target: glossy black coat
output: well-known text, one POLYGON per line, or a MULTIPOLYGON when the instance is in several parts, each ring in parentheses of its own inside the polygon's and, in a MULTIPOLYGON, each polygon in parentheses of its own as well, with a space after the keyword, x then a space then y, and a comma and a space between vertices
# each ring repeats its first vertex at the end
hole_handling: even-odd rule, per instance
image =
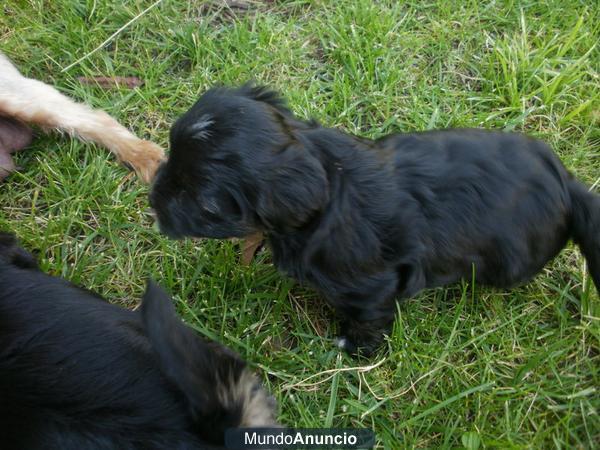
POLYGON ((364 139, 295 118, 276 94, 265 89, 248 85, 238 89, 211 88, 171 129, 171 154, 169 160, 160 168, 150 198, 162 231, 172 237, 190 236, 224 238, 262 231, 267 235, 277 267, 298 280, 308 282, 322 292, 340 314, 343 321, 344 347, 353 352, 360 346, 366 354, 375 349, 393 321, 396 298, 411 297, 424 288, 440 286, 475 277, 477 283, 506 288, 529 280, 573 238, 581 247, 596 285, 600 285, 600 199, 570 175, 547 144, 520 134, 469 129, 395 134, 376 140, 364 139))

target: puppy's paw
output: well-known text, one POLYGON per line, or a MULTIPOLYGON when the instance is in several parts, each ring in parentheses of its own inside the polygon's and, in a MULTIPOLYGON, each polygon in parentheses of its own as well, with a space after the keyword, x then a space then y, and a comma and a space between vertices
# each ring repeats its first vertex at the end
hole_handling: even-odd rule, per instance
POLYGON ((343 350, 352 356, 359 357, 357 356, 369 358, 381 347, 381 345, 383 338, 375 341, 367 342, 357 342, 346 336, 341 336, 335 339, 335 343, 337 347, 343 350))
POLYGON ((382 345, 385 335, 389 333, 393 322, 386 318, 373 321, 359 321, 348 319, 342 323, 342 336, 336 340, 337 346, 354 356, 370 357, 379 350, 382 345))
POLYGON ((346 336, 339 336, 334 340, 336 346, 347 353, 352 356, 364 356, 368 357, 371 354, 365 354, 361 347, 358 347, 357 344, 350 339, 346 336))
POLYGON ((129 145, 119 153, 120 161, 126 166, 135 171, 143 182, 150 183, 154 177, 159 166, 166 158, 163 149, 157 145, 149 141, 143 140, 139 140, 129 145))

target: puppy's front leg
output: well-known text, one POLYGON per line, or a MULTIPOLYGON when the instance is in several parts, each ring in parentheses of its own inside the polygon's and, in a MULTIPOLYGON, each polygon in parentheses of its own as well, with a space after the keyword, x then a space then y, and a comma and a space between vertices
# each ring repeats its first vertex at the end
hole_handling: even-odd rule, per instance
POLYGON ((126 165, 134 169, 144 181, 149 182, 164 157, 163 150, 151 142, 139 139, 106 113, 75 102, 65 96, 52 87, 40 81, 23 77, 7 58, 0 53, 0 115, 10 116, 26 123, 59 130, 97 143, 107 148, 113 153, 126 165))
POLYGON ((390 271, 356 278, 349 282, 341 289, 339 284, 334 287, 337 294, 328 296, 341 319, 341 335, 338 341, 338 345, 352 355, 370 356, 381 346, 384 336, 391 331, 395 315, 395 302, 394 297, 397 292, 398 278, 396 273, 390 271))
POLYGON ((352 355, 359 355, 369 357, 381 347, 385 335, 389 335, 392 329, 394 318, 394 310, 389 311, 390 316, 382 317, 376 320, 362 321, 347 318, 342 321, 342 334, 338 341, 338 346, 347 352, 352 355))

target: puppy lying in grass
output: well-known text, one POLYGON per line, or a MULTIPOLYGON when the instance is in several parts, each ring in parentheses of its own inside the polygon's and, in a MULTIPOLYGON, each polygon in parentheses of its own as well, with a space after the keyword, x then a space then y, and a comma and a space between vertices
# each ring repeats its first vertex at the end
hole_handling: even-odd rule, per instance
POLYGON ((9 154, 16 150, 2 144, 2 141, 21 139, 24 134, 23 125, 37 125, 45 129, 54 129, 78 136, 83 139, 95 142, 109 149, 125 165, 135 170, 143 181, 150 182, 159 164, 165 156, 163 150, 154 143, 139 139, 105 112, 94 110, 80 103, 76 103, 60 93, 54 88, 40 81, 24 77, 0 51, 0 121, 3 117, 15 119, 22 124, 19 128, 3 126, 0 122, 0 182, 14 167, 9 154))
POLYGON ((94 294, 74 286, 62 279, 46 275, 39 270, 33 257, 17 245, 12 235, 0 233, 0 433, 3 449, 199 449, 222 448, 226 428, 235 427, 270 426, 274 424, 274 402, 240 358, 228 349, 214 342, 206 342, 184 325, 176 314, 170 298, 156 284, 149 283, 140 311, 133 312, 110 304, 94 294))
POLYGON ((188 236, 219 238, 242 236, 258 231, 265 233, 277 267, 302 282, 308 282, 321 291, 341 317, 343 338, 339 341, 347 351, 368 354, 376 350, 394 322, 395 298, 410 298, 422 290, 476 277, 477 283, 504 288, 522 284, 538 273, 571 239, 578 243, 587 260, 595 285, 600 288, 600 198, 572 177, 545 143, 519 134, 465 129, 391 135, 377 140, 364 139, 295 118, 276 93, 248 85, 238 89, 212 88, 171 127, 171 158, 159 169, 150 197, 161 231, 173 238, 188 236))

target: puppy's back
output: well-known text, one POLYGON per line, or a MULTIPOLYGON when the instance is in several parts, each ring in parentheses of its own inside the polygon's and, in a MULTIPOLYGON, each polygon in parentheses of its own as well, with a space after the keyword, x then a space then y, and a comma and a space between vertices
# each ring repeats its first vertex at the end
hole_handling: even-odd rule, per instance
POLYGON ((559 159, 546 144, 541 141, 516 133, 463 129, 392 135, 377 142, 384 150, 394 152, 398 179, 403 191, 410 193, 427 219, 426 223, 428 239, 436 244, 427 247, 428 285, 432 287, 454 282, 470 275, 474 263, 478 282, 501 287, 509 287, 527 281, 564 247, 571 233, 572 204, 569 186, 572 178, 559 159))

